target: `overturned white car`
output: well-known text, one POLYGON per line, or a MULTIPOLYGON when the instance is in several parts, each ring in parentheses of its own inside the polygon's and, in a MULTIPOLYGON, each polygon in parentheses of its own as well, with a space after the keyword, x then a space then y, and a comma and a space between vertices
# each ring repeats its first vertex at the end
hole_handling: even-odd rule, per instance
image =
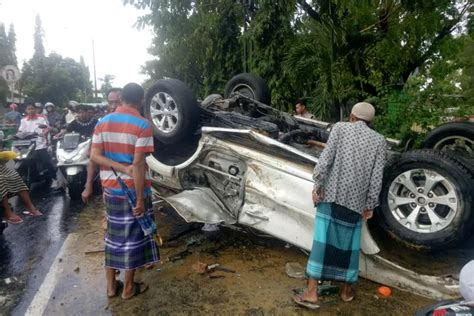
MULTIPOLYGON (((268 90, 262 79, 249 74, 241 74, 231 79, 227 86, 225 96, 212 95, 199 103, 183 82, 171 79, 159 81, 147 92, 145 114, 153 123, 156 142, 156 153, 146 159, 153 176, 154 187, 158 195, 188 221, 208 223, 237 224, 256 229, 304 249, 311 250, 315 209, 311 202, 312 172, 322 148, 317 145, 325 142, 328 136, 327 123, 295 117, 276 110, 264 103, 270 103, 268 90)), ((461 241, 473 227, 472 203, 473 175, 468 162, 432 149, 399 154, 394 151, 391 155, 393 159, 387 167, 382 194, 382 206, 377 210, 379 222, 399 239, 409 244, 427 247, 442 247, 461 241)), ((429 297, 439 298, 457 295, 455 280, 419 275, 390 262, 377 255, 379 248, 364 224, 361 257, 361 276, 429 297)))

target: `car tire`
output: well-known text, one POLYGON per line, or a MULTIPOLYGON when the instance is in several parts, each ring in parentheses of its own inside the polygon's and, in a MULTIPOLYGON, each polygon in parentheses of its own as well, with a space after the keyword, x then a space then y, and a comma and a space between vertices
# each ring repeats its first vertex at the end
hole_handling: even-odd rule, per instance
POLYGON ((82 174, 77 174, 72 176, 70 175, 67 176, 68 189, 68 193, 71 200, 76 201, 80 200, 83 191, 85 186, 85 175, 81 173, 82 174))
POLYGON ((174 79, 163 79, 157 81, 147 92, 145 99, 145 116, 151 121, 156 139, 165 144, 171 144, 176 143, 187 137, 191 136, 195 132, 200 119, 200 109, 196 97, 188 86, 181 81, 174 79))
POLYGON ((225 98, 230 98, 233 93, 238 92, 246 96, 268 105, 271 105, 271 94, 270 90, 267 85, 263 79, 255 75, 248 73, 242 73, 237 75, 230 79, 226 85, 224 94, 225 98))
POLYGON ((427 134, 422 143, 422 148, 429 148, 452 152, 455 153, 461 153, 467 157, 474 158, 474 123, 468 122, 453 122, 437 127, 427 134))
POLYGON ((411 246, 433 249, 439 249, 458 243, 468 237, 473 227, 474 216, 472 191, 474 187, 474 177, 472 172, 455 157, 441 151, 425 149, 402 154, 391 161, 385 171, 381 197, 381 204, 378 210, 380 224, 397 239, 411 246), (431 180, 426 183, 426 179, 437 179, 431 180), (430 183, 434 183, 431 187, 430 183))

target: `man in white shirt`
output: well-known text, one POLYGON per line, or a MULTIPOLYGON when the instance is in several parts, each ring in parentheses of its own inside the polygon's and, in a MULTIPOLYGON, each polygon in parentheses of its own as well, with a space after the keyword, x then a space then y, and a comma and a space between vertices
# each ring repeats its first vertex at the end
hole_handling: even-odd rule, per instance
POLYGON ((49 131, 49 127, 47 119, 44 116, 37 114, 35 106, 32 104, 28 104, 26 108, 26 116, 22 119, 19 127, 18 132, 25 132, 36 133, 40 136, 36 138, 36 145, 35 150, 36 158, 41 160, 47 168, 49 174, 52 179, 56 179, 56 171, 51 158, 47 150, 48 143, 47 136, 49 131), (46 128, 42 128, 39 126, 46 126, 46 128))

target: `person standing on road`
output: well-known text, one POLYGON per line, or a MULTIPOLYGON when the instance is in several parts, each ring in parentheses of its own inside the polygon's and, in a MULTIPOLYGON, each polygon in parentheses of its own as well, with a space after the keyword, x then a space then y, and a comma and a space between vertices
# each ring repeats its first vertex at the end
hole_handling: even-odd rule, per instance
POLYGON ((48 152, 47 148, 48 144, 47 136, 50 128, 48 124, 47 118, 42 115, 37 114, 36 110, 37 108, 32 104, 28 104, 26 108, 26 115, 21 121, 18 131, 19 132, 37 133, 35 152, 36 158, 41 160, 42 162, 48 170, 48 174, 52 179, 56 179, 56 169, 53 164, 51 157, 48 152))
MULTIPOLYGON (((81 195, 83 202, 87 204, 93 192, 93 184, 98 168, 96 164, 92 161, 90 161, 87 170, 87 178, 86 182, 85 187, 81 195)), ((107 112, 109 114, 114 112, 118 107, 122 105, 121 97, 121 93, 122 89, 120 88, 112 88, 108 91, 107 96, 108 105, 107 112)))
POLYGON ((152 264, 159 259, 158 249, 151 235, 145 236, 137 219, 146 213, 152 215, 153 210, 151 200, 151 180, 146 170, 145 156, 154 151, 152 128, 150 122, 140 115, 140 110, 143 104, 144 96, 144 89, 136 83, 129 83, 122 89, 122 99, 123 105, 114 112, 100 120, 95 129, 92 144, 91 160, 100 166, 100 175, 102 182, 107 213, 107 231, 105 239, 105 261, 107 284, 107 296, 112 297, 118 295, 121 283, 115 279, 115 269, 125 269, 125 282, 122 295, 122 299, 129 299, 141 293, 145 292, 148 288, 147 284, 134 282, 135 270, 148 264, 152 264), (130 190, 136 197, 136 205, 133 209, 129 204, 128 199, 110 168, 113 167, 119 174, 130 190))
POLYGON ((303 294, 293 298, 297 304, 312 308, 318 308, 318 280, 330 280, 341 281, 345 283, 341 292, 342 301, 352 301, 355 294, 352 286, 358 280, 358 272, 361 228, 362 220, 370 219, 373 214, 373 210, 379 203, 379 194, 381 189, 386 153, 386 143, 384 137, 367 126, 374 119, 375 109, 370 103, 362 102, 354 105, 351 112, 349 122, 335 124, 328 139, 327 145, 320 157, 314 170, 313 177, 315 182, 312 194, 312 200, 317 207, 315 222, 313 243, 306 270, 308 277, 308 287, 303 294))

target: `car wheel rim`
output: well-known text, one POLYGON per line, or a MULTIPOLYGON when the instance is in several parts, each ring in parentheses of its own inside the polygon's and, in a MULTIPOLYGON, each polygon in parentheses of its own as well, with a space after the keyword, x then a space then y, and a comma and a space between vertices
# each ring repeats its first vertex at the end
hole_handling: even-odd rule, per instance
POLYGON ((469 156, 474 157, 474 141, 466 137, 460 136, 451 136, 442 139, 435 144, 433 148, 436 149, 446 151, 451 151, 463 153, 467 154, 469 156))
POLYGON ((254 91, 251 86, 250 86, 246 84, 238 84, 232 89, 231 94, 235 93, 239 93, 247 97, 254 99, 256 99, 256 96, 254 91))
POLYGON ((401 174, 394 179, 390 186, 388 194, 388 205, 392 215, 401 225, 410 230, 419 233, 432 233, 440 231, 450 225, 459 209, 459 199, 453 184, 443 176, 433 170, 423 169, 412 169, 401 174))
POLYGON ((168 94, 164 92, 159 92, 153 96, 150 105, 150 111, 151 119, 156 128, 160 131, 166 134, 173 132, 176 128, 180 119, 180 115, 178 109, 178 107, 174 99, 168 94))

